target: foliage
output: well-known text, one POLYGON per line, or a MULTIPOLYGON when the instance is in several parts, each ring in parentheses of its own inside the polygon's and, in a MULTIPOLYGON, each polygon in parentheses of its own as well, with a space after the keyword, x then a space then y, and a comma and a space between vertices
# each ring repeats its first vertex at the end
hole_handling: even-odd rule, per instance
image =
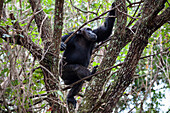
MULTIPOLYGON (((167 112, 170 108, 167 99, 170 98, 168 94, 166 94, 170 92, 170 65, 169 67, 170 61, 170 27, 169 23, 166 23, 152 35, 147 46, 144 50, 142 54, 143 57, 148 56, 147 58, 141 58, 139 62, 135 71, 135 77, 132 83, 126 90, 114 109, 114 112, 127 112, 131 110, 138 113, 143 107, 143 112, 167 112)), ((46 100, 48 95, 48 93, 45 88, 44 76, 42 70, 38 67, 40 66, 40 62, 36 60, 33 56, 28 50, 23 47, 16 44, 11 44, 7 41, 5 41, 0 38, 0 89, 1 90, 0 97, 0 112, 10 111, 13 112, 20 112, 22 108, 26 112, 50 112, 51 108, 49 104, 46 100)), ((65 0, 64 6, 64 22, 63 35, 69 32, 77 29, 85 22, 94 18, 99 15, 108 10, 111 5, 112 1, 110 0, 72 0, 72 5, 69 0, 65 0), (80 8, 76 9, 75 7, 80 8)), ((28 1, 16 0, 5 0, 5 9, 4 19, 1 20, 0 25, 6 28, 13 25, 13 20, 7 18, 12 11, 19 22, 20 26, 27 27, 27 26, 32 14, 31 7, 28 1)), ((44 45, 37 27, 35 21, 33 20, 27 33, 31 40, 42 48, 44 45)), ((108 50, 108 43, 104 43, 100 48, 101 49, 96 51, 92 58, 89 68, 96 65, 100 65, 102 59, 108 50)), ((41 0, 43 10, 47 15, 50 19, 52 27, 54 23, 53 23, 55 3, 53 0, 41 0)), ((125 59, 129 49, 130 43, 122 49, 117 58, 115 65, 118 64, 123 63, 125 59)), ((50 93, 56 92, 56 96, 58 96, 63 105, 66 106, 65 100, 67 91, 55 90, 50 93)), ((104 17, 88 24, 89 27, 95 28, 101 25, 104 21, 104 17)), ((137 6, 133 7, 128 7, 128 14, 132 16, 136 10, 137 6)), ((106 85, 105 90, 106 90, 108 85, 114 81, 116 75, 114 74, 106 85)), ((112 74, 120 68, 120 66, 112 69, 112 74)), ((10 34, 14 34, 15 29, 9 29, 10 34)), ((82 100, 81 96, 77 96, 78 103, 82 100)), ((85 84, 83 89, 81 93, 85 92, 85 87, 89 84, 85 84)), ((62 79, 59 86, 64 87, 62 79)), ((133 18, 127 18, 128 24, 133 18)), ((132 2, 137 2, 140 0, 129 0, 132 2)), ((166 3, 166 7, 170 6, 166 3)), ((6 38, 8 34, 4 34, 6 38)), ((132 22, 131 26, 135 24, 132 22)), ((129 5, 128 1, 126 5, 129 5)), ((135 13, 138 14, 139 12, 135 13)))

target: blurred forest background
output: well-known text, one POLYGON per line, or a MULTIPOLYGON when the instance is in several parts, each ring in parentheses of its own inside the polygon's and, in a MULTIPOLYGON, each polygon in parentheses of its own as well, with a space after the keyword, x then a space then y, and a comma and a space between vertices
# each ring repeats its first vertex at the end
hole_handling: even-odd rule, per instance
MULTIPOLYGON (((0 112, 16 113, 21 112, 19 113, 35 112, 48 113, 52 112, 52 107, 47 100, 50 93, 55 93, 55 95, 58 99, 57 102, 67 110, 60 112, 69 112, 66 101, 67 90, 63 91, 62 88, 66 87, 60 77, 56 78, 59 82, 56 83, 59 88, 55 90, 47 91, 44 75, 42 69, 41 59, 37 60, 28 48, 12 43, 8 40, 4 41, 4 37, 15 38, 15 34, 19 32, 15 27, 12 27, 17 21, 22 29, 33 42, 41 48, 45 48, 44 43, 41 37, 43 30, 37 30, 39 29, 32 15, 40 15, 37 13, 33 12, 29 0, 4 0, 6 1, 1 0, 0 2, 3 3, 2 11, 1 15, 0 28, 8 31, 8 33, 1 35, 0 42, 0 112), (10 18, 10 15, 14 15, 15 19, 10 18)), ((148 44, 144 49, 141 55, 133 75, 133 79, 131 83, 122 94, 122 95, 112 110, 116 113, 124 113, 131 112, 140 113, 138 112, 155 113, 157 112, 166 113, 170 112, 170 46, 170 19, 152 34, 148 40, 148 44)), ((64 0, 63 19, 63 24, 62 35, 63 35, 69 32, 77 30, 81 25, 108 10, 111 6, 113 0, 64 0)), ((135 25, 135 22, 142 18, 140 14, 146 0, 125 0, 127 12, 122 14, 128 16, 125 25, 130 29, 135 25)), ((109 78, 105 82, 103 91, 106 91, 110 84, 114 83, 117 79, 115 79, 118 74, 116 73, 122 66, 128 53, 131 42, 125 45, 119 52, 114 64, 119 66, 114 67, 109 73, 109 78)), ((105 57, 109 49, 110 40, 106 40, 108 41, 97 45, 99 49, 95 49, 89 68, 90 69, 96 65, 100 65, 105 57)), ((47 18, 53 30, 54 28, 54 22, 55 0, 41 0, 40 3, 42 7, 41 11, 43 10, 46 14, 43 21, 47 18)), ((106 15, 101 17, 101 18, 87 24, 86 26, 93 28, 96 28, 102 24, 106 15)), ((86 87, 92 84, 86 82, 83 86, 80 96, 75 97, 79 104, 83 101, 82 96, 86 91, 86 87)), ((165 9, 170 7, 170 1, 166 1, 164 9, 159 12, 160 15, 165 9)), ((114 33, 116 26, 115 26, 111 37, 113 41, 116 40, 114 33)), ((61 57, 63 52, 59 52, 59 60, 61 57)), ((19 35, 25 39, 23 35, 19 35)), ((99 72, 103 70, 99 68, 99 72)), ((100 108, 95 108, 94 111, 100 108)), ((98 104, 101 106, 104 104, 98 104)))

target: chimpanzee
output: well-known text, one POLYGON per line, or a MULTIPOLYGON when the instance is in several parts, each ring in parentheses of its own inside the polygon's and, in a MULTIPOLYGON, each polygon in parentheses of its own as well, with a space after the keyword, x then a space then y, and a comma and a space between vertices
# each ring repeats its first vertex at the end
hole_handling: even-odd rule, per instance
MULTIPOLYGON (((96 29, 92 30, 91 28, 83 28, 76 33, 65 45, 64 42, 73 32, 69 33, 68 35, 64 35, 62 38, 61 46, 60 50, 63 51, 64 49, 63 57, 61 63, 60 62, 61 77, 66 85, 69 85, 85 77, 95 73, 96 71, 97 66, 94 67, 91 73, 87 68, 89 64, 92 53, 92 51, 96 43, 100 42, 105 40, 111 35, 115 20, 115 10, 113 10, 108 13, 108 17, 105 20, 104 25, 101 26, 96 29)), ((71 103, 76 107, 76 101, 74 97, 81 89, 83 84, 83 81, 73 86, 72 88, 69 92, 67 96, 67 102, 68 104, 71 103)), ((112 5, 112 9, 114 6, 114 2, 112 5)), ((89 78, 88 81, 92 78, 89 78)))

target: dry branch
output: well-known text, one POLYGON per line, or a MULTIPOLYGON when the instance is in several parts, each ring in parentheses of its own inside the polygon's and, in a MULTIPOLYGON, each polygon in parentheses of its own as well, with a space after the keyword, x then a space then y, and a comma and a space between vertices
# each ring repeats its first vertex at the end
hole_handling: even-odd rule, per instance
POLYGON ((74 32, 66 39, 64 43, 67 43, 71 38, 72 37, 82 28, 89 23, 101 18, 102 16, 113 10, 119 6, 121 4, 118 5, 113 8, 109 10, 94 18, 86 22, 82 25, 74 32))
MULTIPOLYGON (((77 81, 66 87, 62 89, 63 91, 71 88, 76 84, 77 84, 87 79, 102 73, 110 70, 114 68, 118 68, 117 67, 122 65, 126 62, 121 62, 123 63, 120 63, 114 66, 112 66, 102 71, 98 72, 96 72, 96 73, 89 76, 83 78, 78 81, 77 81)), ((166 54, 167 52, 170 48, 170 47, 168 48, 165 49, 165 50, 155 54, 142 57, 139 59, 144 59, 150 57, 155 56, 159 54, 166 54)), ((112 75, 118 72, 117 70, 116 72, 112 73, 112 75)))

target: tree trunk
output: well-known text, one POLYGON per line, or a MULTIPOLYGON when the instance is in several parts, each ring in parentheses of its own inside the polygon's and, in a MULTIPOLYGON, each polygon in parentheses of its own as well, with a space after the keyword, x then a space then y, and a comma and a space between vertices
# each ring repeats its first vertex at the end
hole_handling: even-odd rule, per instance
MULTIPOLYGON (((107 53, 102 61, 98 71, 101 71, 109 67, 113 66, 122 48, 126 46, 130 42, 131 42, 128 53, 121 67, 116 74, 113 82, 108 82, 110 78, 111 70, 106 72, 106 71, 94 77, 90 82, 86 89, 85 95, 81 104, 77 112, 83 113, 90 112, 102 113, 106 112, 111 113, 126 89, 130 85, 134 78, 134 73, 139 60, 143 51, 147 45, 148 40, 153 33, 165 23, 170 20, 170 7, 162 11, 167 0, 144 0, 142 8, 141 16, 132 27, 131 29, 126 27, 127 23, 127 15, 126 0, 116 0, 116 5, 121 4, 117 8, 117 23, 114 35, 111 40, 108 49, 107 53)), ((5 37, 4 34, 9 34, 7 30, 0 28, 0 37, 10 43, 15 43, 22 46, 28 50, 38 60, 44 75, 44 79, 46 90, 48 94, 47 100, 52 109, 51 111, 52 113, 57 112, 57 113, 66 112, 66 108, 60 104, 60 100, 58 95, 56 91, 61 89, 59 85, 59 73, 58 69, 59 59, 59 53, 60 41, 62 33, 63 19, 63 8, 64 0, 55 0, 55 11, 54 28, 54 32, 52 32, 52 29, 49 18, 48 18, 43 10, 39 0, 29 0, 33 11, 34 18, 41 36, 44 45, 43 49, 36 45, 22 28, 17 21, 13 24, 16 31, 16 35, 12 36, 5 37), (35 15, 36 12, 40 12, 39 13, 35 15)), ((1 0, 0 5, 0 14, 2 14, 3 0, 1 0)), ((11 20, 15 20, 15 17, 11 13, 11 20)))
POLYGON ((4 0, 0 0, 0 22, 1 20, 1 19, 3 7, 4 0))
MULTIPOLYGON (((104 69, 113 65, 119 53, 124 46, 132 40, 128 53, 125 60, 123 64, 116 75, 115 79, 114 77, 114 82, 109 85, 107 89, 108 90, 102 89, 106 83, 107 85, 107 80, 110 73, 110 70, 109 72, 105 72, 101 74, 94 78, 93 79, 90 83, 90 84, 86 89, 84 100, 85 103, 82 103, 80 107, 80 112, 92 112, 105 113, 103 112, 111 113, 119 100, 119 99, 123 94, 126 88, 130 85, 133 80, 135 69, 141 55, 148 42, 148 39, 157 28, 160 27, 159 22, 155 20, 161 15, 157 15, 164 7, 166 0, 156 1, 158 0, 150 0, 144 2, 144 8, 143 6, 144 11, 142 15, 143 20, 138 20, 131 30, 130 29, 125 27, 127 18, 125 14, 126 10, 125 1, 121 1, 122 3, 118 9, 117 9, 119 13, 117 13, 117 25, 114 36, 118 39, 110 42, 110 46, 108 52, 102 62, 99 69, 100 70, 104 69), (122 14, 121 16, 122 12, 124 12, 123 15, 122 14)), ((167 22, 170 16, 166 16, 167 18, 163 21, 161 25, 162 25, 167 22)), ((120 3, 120 1, 116 1, 116 5, 120 3)), ((166 10, 161 14, 163 18, 164 17, 163 15, 166 10)), ((168 7, 167 10, 169 9, 168 7)))

